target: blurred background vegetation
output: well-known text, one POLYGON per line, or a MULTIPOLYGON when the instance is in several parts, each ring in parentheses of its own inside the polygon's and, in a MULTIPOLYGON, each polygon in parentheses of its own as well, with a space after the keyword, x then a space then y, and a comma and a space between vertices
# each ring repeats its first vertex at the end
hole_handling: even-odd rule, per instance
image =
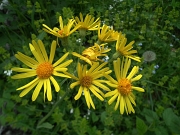
MULTIPOLYGON (((179 135, 180 133, 180 40, 180 2, 177 0, 88 0, 23 0, 6 0, 0 1, 0 78, 0 134, 5 134, 9 131, 14 135, 16 134, 53 135, 61 134, 66 135, 72 134, 82 135, 86 134, 91 135, 153 135, 179 135), (135 108, 136 113, 129 115, 120 115, 118 111, 114 111, 113 105, 111 106, 107 105, 107 99, 102 103, 94 101, 99 103, 96 110, 88 110, 86 106, 83 106, 85 101, 81 99, 76 102, 73 98, 75 93, 71 92, 61 105, 57 107, 53 113, 41 127, 36 127, 39 120, 48 113, 55 101, 49 102, 44 102, 39 99, 33 103, 28 96, 20 98, 16 89, 20 84, 24 84, 27 80, 15 81, 11 80, 10 75, 11 66, 20 64, 15 59, 14 55, 18 50, 26 54, 31 54, 28 46, 32 39, 42 39, 48 41, 56 38, 42 31, 42 24, 45 23, 51 28, 55 26, 59 26, 58 21, 59 14, 66 21, 73 16, 79 16, 80 11, 84 16, 88 13, 94 16, 95 18, 100 17, 102 22, 113 27, 116 30, 126 34, 128 42, 135 40, 134 48, 138 50, 138 55, 144 59, 139 65, 141 70, 139 71, 144 77, 136 84, 144 87, 145 93, 136 95, 136 101, 137 105, 135 108), (141 56, 147 51, 153 51, 156 55, 156 60, 147 60, 141 56)), ((97 39, 97 35, 92 37, 90 33, 87 37, 87 44, 91 44, 97 39)), ((72 36, 72 44, 77 44, 77 36, 72 36)), ((60 91, 60 95, 63 95, 65 87, 60 91)))

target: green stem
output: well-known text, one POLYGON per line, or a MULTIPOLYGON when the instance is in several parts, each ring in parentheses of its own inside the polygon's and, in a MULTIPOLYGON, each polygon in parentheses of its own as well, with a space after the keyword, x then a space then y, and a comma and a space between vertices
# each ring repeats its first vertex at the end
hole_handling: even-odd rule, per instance
POLYGON ((159 84, 146 80, 145 81, 151 84, 153 84, 160 87, 168 89, 170 88, 164 86, 160 86, 159 84))
POLYGON ((50 115, 51 117, 51 115, 55 109, 64 99, 67 95, 68 95, 69 91, 68 89, 65 94, 64 93, 63 97, 58 99, 58 100, 54 105, 48 114, 44 117, 38 122, 37 127, 41 125, 50 115))

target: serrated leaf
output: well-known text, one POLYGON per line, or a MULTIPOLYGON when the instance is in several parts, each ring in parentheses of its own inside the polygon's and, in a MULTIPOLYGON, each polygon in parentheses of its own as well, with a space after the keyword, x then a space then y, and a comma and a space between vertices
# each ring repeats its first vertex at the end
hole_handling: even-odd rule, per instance
POLYGON ((44 128, 51 129, 55 126, 47 122, 46 122, 37 127, 38 128, 44 128))
POLYGON ((136 117, 136 127, 139 135, 144 135, 142 134, 146 133, 147 129, 147 125, 145 124, 143 120, 138 117, 136 117))

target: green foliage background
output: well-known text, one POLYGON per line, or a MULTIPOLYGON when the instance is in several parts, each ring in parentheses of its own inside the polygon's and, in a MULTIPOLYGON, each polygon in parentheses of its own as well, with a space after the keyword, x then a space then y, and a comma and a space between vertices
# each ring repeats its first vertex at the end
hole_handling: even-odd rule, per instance
MULTIPOLYGON (((42 134, 46 135, 56 135, 61 134, 66 135, 73 134, 81 135, 85 134, 92 135, 144 135, 163 135, 171 134, 176 135, 180 135, 180 40, 180 17, 179 13, 180 9, 180 2, 177 0, 119 0, 121 1, 113 0, 90 0, 92 1, 84 0, 49 0, 45 1, 41 0, 9 0, 9 4, 3 7, 3 10, 0 10, 0 77, 0 124, 4 127, 10 127, 13 129, 17 129, 19 133, 38 135, 42 134), (128 41, 136 40, 134 47, 136 50, 137 48, 140 58, 145 51, 150 50, 156 52, 156 60, 148 63, 142 62, 138 65, 143 69, 139 71, 144 77, 136 84, 144 87, 146 93, 136 94, 136 101, 137 105, 135 108, 136 113, 129 115, 120 115, 118 111, 114 111, 113 105, 109 106, 106 99, 105 102, 95 101, 97 110, 88 110, 85 101, 81 97, 77 102, 73 98, 77 91, 75 90, 70 90, 69 94, 46 121, 46 122, 39 126, 37 124, 51 109, 60 96, 64 95, 66 88, 69 84, 61 85, 61 90, 53 100, 52 102, 44 102, 42 93, 35 102, 31 102, 31 93, 21 99, 15 89, 29 81, 27 80, 13 80, 3 72, 11 69, 13 65, 21 65, 15 58, 14 55, 18 50, 30 56, 30 52, 28 45, 32 39, 42 39, 46 46, 51 40, 56 38, 42 31, 42 23, 46 24, 50 27, 58 26, 58 18, 61 14, 66 21, 73 16, 78 16, 81 11, 84 15, 88 13, 96 17, 101 17, 101 21, 108 25, 113 26, 115 30, 121 31, 126 34, 128 41), (155 68, 156 64, 160 68, 155 68)), ((88 44, 93 43, 98 37, 91 37, 89 32, 88 44)), ((78 35, 71 37, 72 44, 77 44, 78 35)), ((57 49, 60 54, 65 50, 57 49)))

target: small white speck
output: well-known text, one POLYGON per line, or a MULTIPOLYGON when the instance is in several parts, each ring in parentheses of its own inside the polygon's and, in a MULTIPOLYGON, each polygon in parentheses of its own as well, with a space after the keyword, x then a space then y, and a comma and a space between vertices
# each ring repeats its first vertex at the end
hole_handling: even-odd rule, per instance
POLYGON ((111 5, 109 5, 109 10, 113 9, 113 6, 111 5))
POLYGON ((154 68, 157 69, 159 68, 159 65, 155 65, 154 68))
POLYGON ((5 70, 4 73, 5 74, 8 76, 11 76, 12 72, 12 70, 5 70))
POLYGON ((140 43, 138 43, 139 46, 143 46, 142 45, 141 41, 140 43))
POLYGON ((91 112, 88 108, 88 112, 87 115, 90 115, 91 112))
POLYGON ((102 59, 104 62, 108 62, 109 58, 110 57, 106 56, 102 59))
POLYGON ((73 107, 70 111, 71 115, 72 114, 74 110, 73 111, 73 107))
POLYGON ((135 10, 132 8, 131 7, 130 12, 133 12, 135 10))
POLYGON ((76 42, 81 43, 81 38, 80 38, 76 40, 76 42))

